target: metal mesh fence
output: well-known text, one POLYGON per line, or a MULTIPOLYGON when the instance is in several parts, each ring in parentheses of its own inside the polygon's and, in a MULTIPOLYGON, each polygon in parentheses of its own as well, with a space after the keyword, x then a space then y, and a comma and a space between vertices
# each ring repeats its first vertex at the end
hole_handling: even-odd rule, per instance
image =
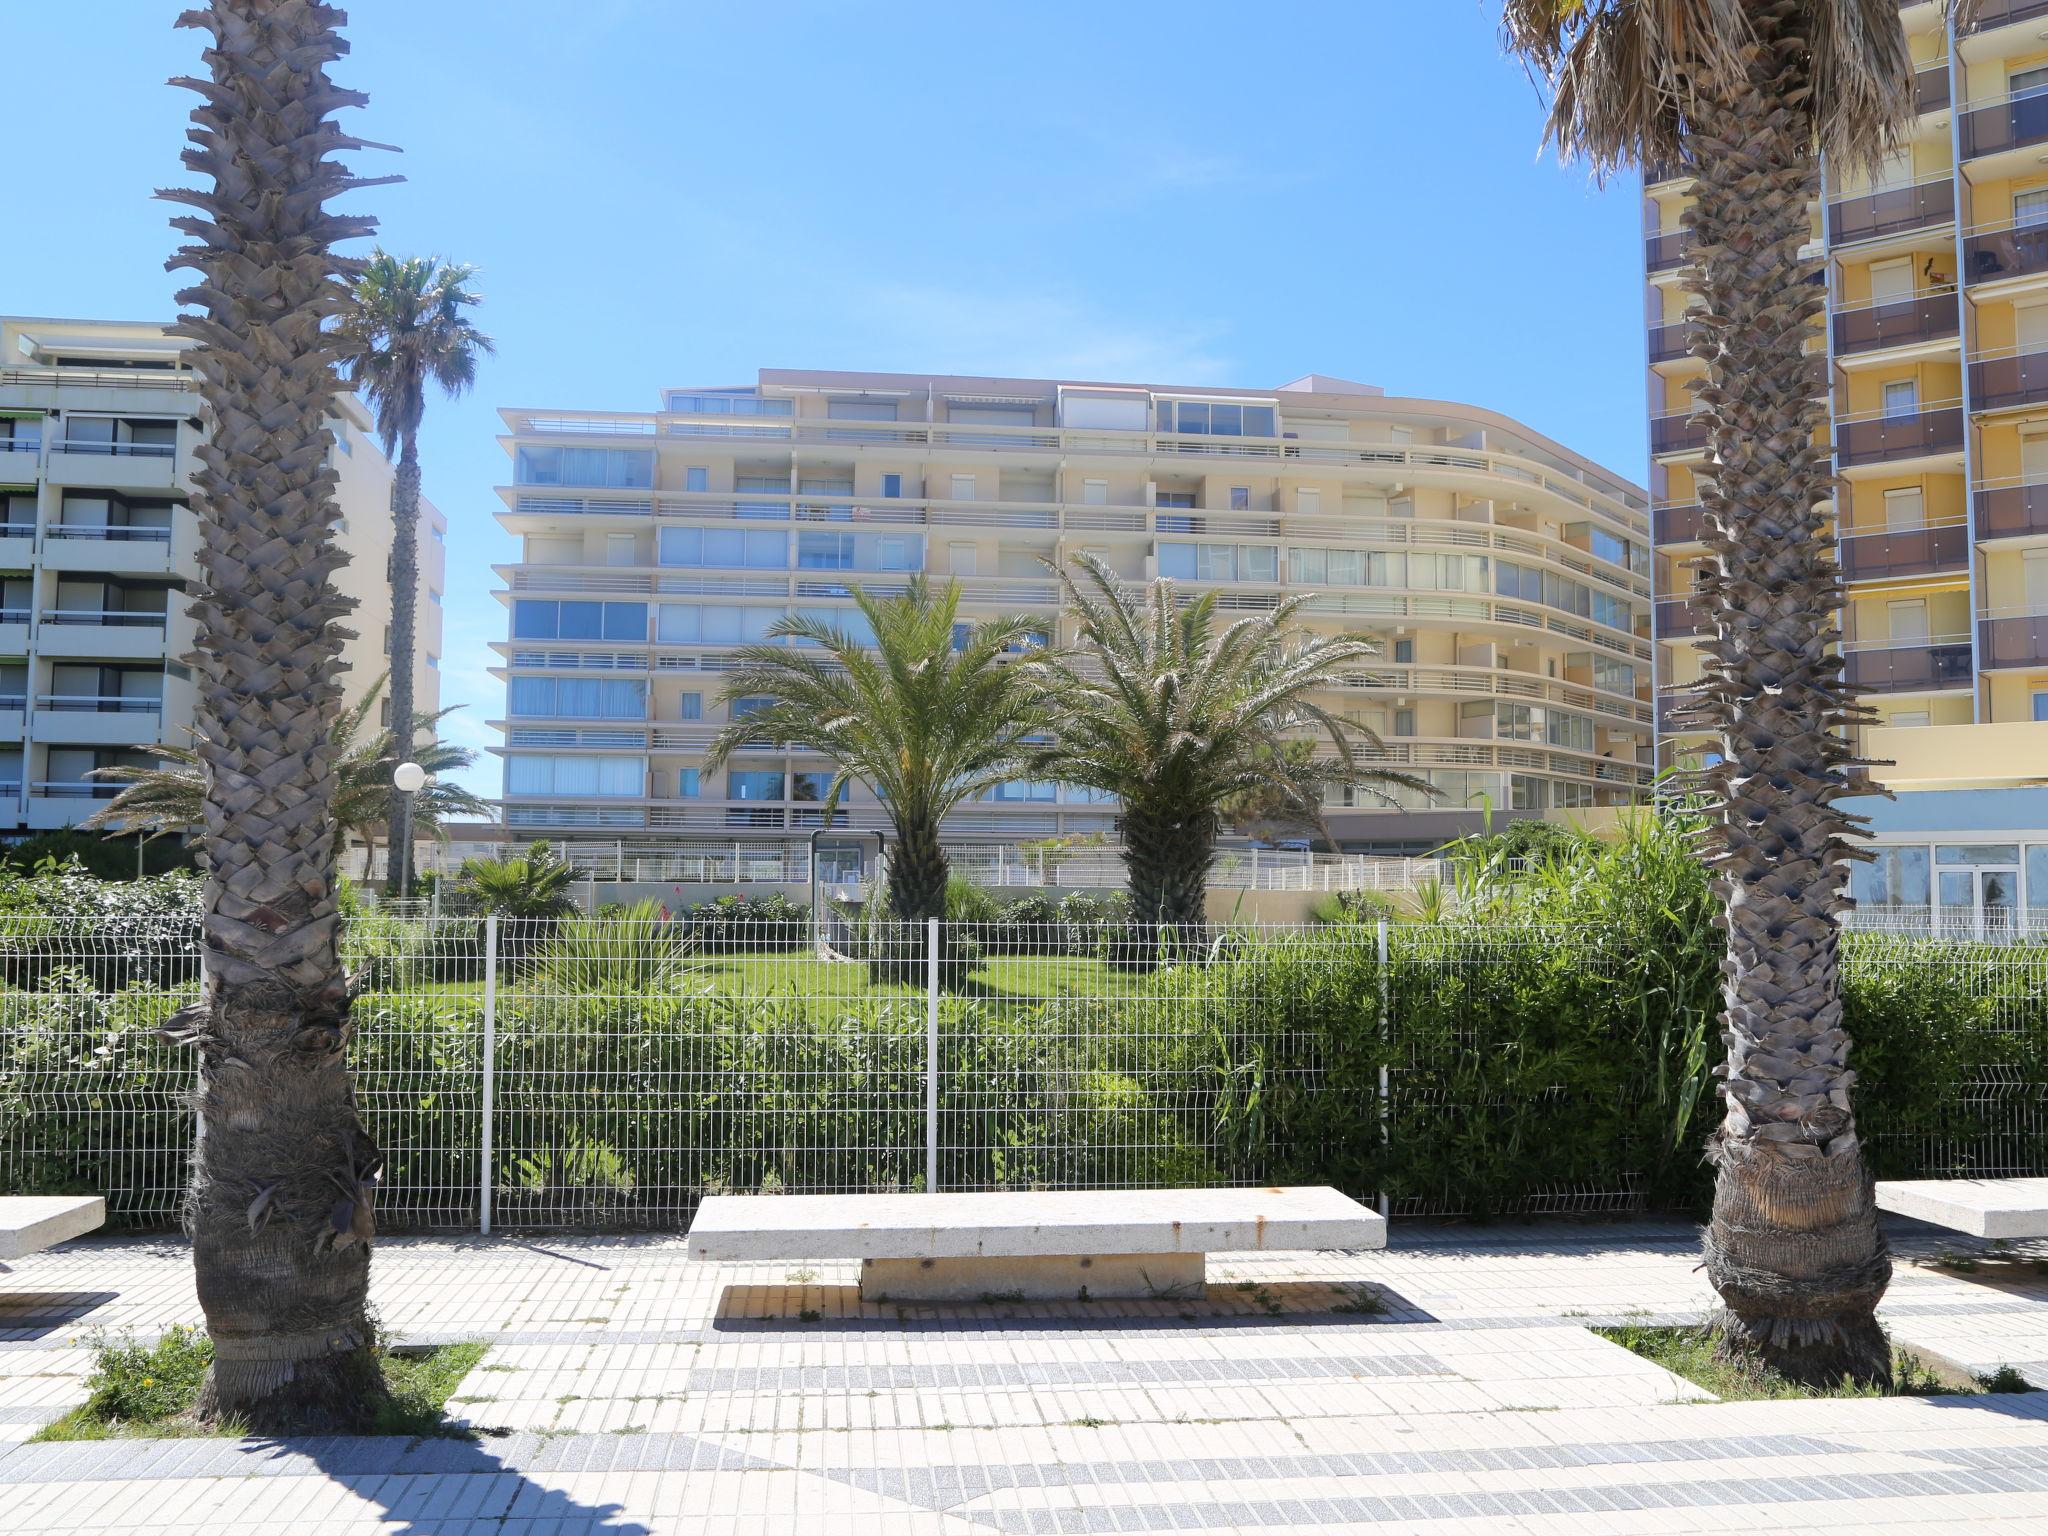
MULTIPOLYGON (((749 920, 743 910, 676 921, 657 912, 541 921, 363 914, 348 929, 345 956, 356 978, 354 1069, 363 1116, 388 1157, 378 1214, 389 1229, 680 1228, 706 1192, 1135 1187, 1224 1182, 1336 1182, 1365 1197, 1392 1186, 1405 1214, 1623 1212, 1657 1195, 1656 1169, 1714 1107, 1705 1069, 1713 1023, 1703 1010, 1616 1010, 1632 957, 1599 935, 1513 926, 1339 924, 1138 935, 1106 915, 1061 922, 912 925, 839 916, 827 923, 749 920)), ((190 1147, 192 1060, 155 1033, 199 988, 196 930, 188 920, 154 919, 93 928, 12 918, 0 925, 0 1192, 79 1190, 104 1194, 117 1221, 158 1226, 175 1221, 190 1147)), ((1972 1041, 1953 1080, 1927 1084, 1924 1111, 1893 1115, 1870 1139, 1881 1172, 2048 1173, 2048 948, 1858 936, 1848 946, 1850 1004, 1972 1041)))

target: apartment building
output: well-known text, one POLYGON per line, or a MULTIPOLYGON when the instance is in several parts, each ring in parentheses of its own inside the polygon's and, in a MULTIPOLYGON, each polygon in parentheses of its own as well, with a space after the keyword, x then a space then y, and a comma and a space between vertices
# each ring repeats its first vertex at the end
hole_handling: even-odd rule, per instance
MULTIPOLYGON (((1639 488, 1503 416, 1316 375, 1266 392, 1033 379, 764 370, 750 386, 668 390, 656 412, 505 409, 504 527, 522 541, 521 561, 503 568, 506 822, 514 835, 760 853, 764 867, 819 825, 830 765, 804 753, 744 751, 714 776, 703 765, 731 652, 793 609, 852 627, 851 586, 895 593, 914 571, 959 582, 968 616, 1038 615, 1046 641, 1060 632, 1058 589, 1045 565, 1087 550, 1133 581, 1163 575, 1217 594, 1224 615, 1270 608, 1285 592, 1307 591, 1316 627, 1376 635, 1381 659, 1347 678, 1332 704, 1385 739, 1384 761, 1429 780, 1437 795, 1404 794, 1394 810, 1349 793, 1329 808, 1333 834, 1347 851, 1423 851, 1495 814, 1592 817, 1645 795, 1652 775, 1647 498, 1639 488)), ((946 821, 954 845, 1113 838, 1116 806, 1071 785, 1007 783, 946 821)), ((884 827, 884 808, 857 788, 839 826, 884 827)), ((841 875, 862 855, 839 849, 841 875)))
MULTIPOLYGON (((157 324, 0 316, 0 709, 0 837, 74 825, 117 788, 89 777, 96 768, 153 763, 145 747, 189 743, 195 703, 190 663, 196 630, 181 596, 197 575, 198 524, 188 502, 199 432, 199 398, 183 357, 186 344, 157 324)), ((392 471, 357 400, 338 401, 332 456, 339 478, 336 538, 353 556, 337 584, 358 603, 344 657, 348 698, 355 700, 382 675, 391 596, 387 578, 392 471)), ((423 507, 418 687, 422 710, 438 709, 445 518, 423 507)))
MULTIPOLYGON (((1816 387, 1828 391, 1838 488, 1834 510, 1848 592, 1844 647, 1849 678, 1869 690, 1880 722, 1860 733, 1863 754, 1892 763, 1874 775, 1899 798, 1855 805, 1874 818, 1881 858, 1855 872, 1854 892, 1865 906, 1929 911, 1946 927, 1973 930, 2048 922, 2048 133, 2048 0, 1983 0, 1971 25, 1956 29, 1931 0, 1900 6, 1916 62, 1919 119, 1906 144, 1873 176, 1843 176, 1826 167, 1813 237, 1825 260, 1829 321, 1814 345, 1816 387)), ((1699 552, 1697 492, 1705 435, 1687 420, 1698 363, 1685 354, 1682 217, 1690 185, 1678 168, 1650 174, 1645 200, 1649 397, 1658 591, 1656 624, 1660 685, 1682 684, 1699 676, 1688 556, 1699 552)), ((1666 732, 1664 755, 1682 758, 1703 743, 1666 732)))

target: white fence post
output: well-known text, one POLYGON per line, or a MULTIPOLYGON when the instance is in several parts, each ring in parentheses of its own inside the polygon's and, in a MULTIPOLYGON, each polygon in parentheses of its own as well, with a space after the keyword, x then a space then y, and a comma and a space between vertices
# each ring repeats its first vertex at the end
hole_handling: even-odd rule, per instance
POLYGON ((484 938, 485 959, 481 1080, 480 1171, 480 1233, 488 1236, 491 1230, 491 1209, 493 1181, 494 1070, 500 917, 494 913, 487 917, 484 938))
POLYGON ((940 946, 940 920, 936 917, 927 919, 927 993, 925 1103, 926 1138, 926 1192, 936 1192, 939 1184, 938 1167, 938 1081, 940 946))
MULTIPOLYGON (((1376 935, 1380 1033, 1384 1045, 1391 1047, 1389 959, 1390 949, 1388 920, 1383 917, 1376 922, 1376 935)), ((1379 1069, 1379 1117, 1383 1150, 1390 1145, 1390 1071, 1384 1056, 1379 1069)), ((1379 1211, 1383 1219, 1390 1216, 1391 1203, 1389 1193, 1383 1186, 1378 1199, 1379 1211)))

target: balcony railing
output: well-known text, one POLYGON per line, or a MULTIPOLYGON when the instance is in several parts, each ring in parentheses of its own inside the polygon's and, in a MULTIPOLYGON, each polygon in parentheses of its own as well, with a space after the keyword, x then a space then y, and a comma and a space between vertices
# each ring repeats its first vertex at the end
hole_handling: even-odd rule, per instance
POLYGON ((1833 316, 1834 344, 1837 354, 1848 354, 1948 338, 1958 335, 1958 298, 1953 289, 1919 297, 1851 309, 1837 310, 1833 316))
POLYGON ((85 440, 65 438, 53 445, 61 452, 90 456, 153 458, 170 458, 176 455, 177 449, 174 443, 85 440))
POLYGON ((2032 89, 1983 104, 1965 106, 1958 123, 1961 152, 1968 159, 2048 141, 2048 92, 2032 89))
POLYGON ((112 799, 124 786, 118 783, 89 781, 35 781, 28 786, 32 792, 51 799, 84 800, 112 799))
POLYGON ((35 696, 38 709, 66 713, 160 713, 163 707, 162 697, 114 695, 43 694, 35 696))
POLYGON ((1960 567, 1968 560, 1968 530, 1960 520, 1950 523, 1913 529, 1887 530, 1844 534, 1840 544, 1840 559, 1844 574, 1851 581, 1927 573, 1960 567))
POLYGON ((1986 410, 2036 403, 2048 398, 2048 351, 2026 351, 1982 358, 1971 363, 1971 392, 1973 409, 1986 410))
POLYGON ((1839 418, 1835 425, 1837 455, 1843 465, 1892 461, 1961 451, 1964 433, 1963 414, 1959 402, 1945 402, 1913 411, 1839 418))
POLYGON ((128 611, 50 609, 43 611, 42 622, 53 625, 123 627, 165 627, 168 615, 163 611, 128 611))
POLYGON ((166 526, 128 525, 95 525, 60 523, 51 525, 47 533, 51 538, 119 542, 146 542, 169 543, 172 530, 166 526))
POLYGON ((1836 245, 1874 239, 1946 223, 1955 217, 1953 177, 1946 174, 1829 203, 1826 223, 1829 242, 1836 245))
POLYGON ((1686 264, 1692 235, 1688 229, 1658 233, 1647 237, 1645 243, 1645 271, 1652 274, 1676 269, 1686 264))
POLYGON ((10 711, 17 712, 25 709, 27 704, 27 696, 23 694, 0 694, 0 711, 10 711))
POLYGON ((1917 111, 1923 114, 1946 109, 1950 103, 1949 63, 1945 60, 1940 63, 1918 71, 1915 76, 1915 102, 1917 111))
POLYGON ((25 523, 0 523, 0 538, 28 538, 33 537, 36 525, 32 522, 25 523))
POLYGON ((1654 540, 1658 544, 1682 544, 1699 542, 1701 535, 1703 508, 1696 502, 1659 506, 1653 509, 1654 540))
POLYGON ((1974 229, 1965 234, 1963 242, 1964 281, 1971 285, 2040 273, 2048 270, 2048 223, 2005 225, 1974 229))
POLYGON ((26 624, 29 620, 30 614, 28 609, 0 608, 0 625, 15 624, 26 624))
POLYGON ((1656 602, 1654 612, 1654 632, 1659 638, 1675 635, 1690 635, 1702 633, 1711 627, 1702 607, 1691 599, 1665 599, 1656 602))
POLYGON ((1966 635, 1941 635, 1916 642, 1880 641, 1845 645, 1846 678, 1851 685, 1881 692, 1927 692, 1969 687, 1973 682, 1970 638, 1966 635))
POLYGON ((2048 663, 2048 611, 2020 608, 1991 610, 1981 617, 1979 628, 1979 664, 1985 668, 2022 667, 2048 663))
POLYGON ((1651 327, 1648 334, 1649 361, 1655 364, 1689 357, 1689 343, 1692 326, 1685 321, 1651 327))
POLYGON ((1986 539, 2048 534, 2048 483, 2030 485, 2016 480, 1981 485, 1974 490, 1978 538, 1986 539))
POLYGON ((1705 423, 1693 421, 1690 410, 1651 418, 1650 424, 1653 455, 1703 451, 1706 447, 1709 434, 1705 423))
POLYGON ((1977 33, 2043 16, 2048 16, 2048 0, 1980 0, 1973 14, 1973 19, 1964 30, 1970 33, 1977 33))
POLYGON ((70 366, 31 365, 0 367, 0 386, 43 386, 95 388, 128 388, 188 392, 196 389, 196 378, 189 372, 171 369, 98 369, 70 366))

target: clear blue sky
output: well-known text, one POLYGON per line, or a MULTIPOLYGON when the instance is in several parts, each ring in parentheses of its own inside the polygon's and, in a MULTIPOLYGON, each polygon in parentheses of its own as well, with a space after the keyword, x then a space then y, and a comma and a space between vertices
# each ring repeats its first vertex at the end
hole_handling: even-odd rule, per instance
MULTIPOLYGON (((498 349, 470 398, 431 405, 422 442, 426 491, 450 518, 443 700, 465 705, 450 734, 481 747, 501 702, 485 643, 505 633, 490 566, 514 558, 490 488, 508 478, 496 406, 652 409, 662 386, 746 382, 760 366, 1070 375, 1264 387, 1313 370, 1499 409, 1640 481, 1646 453, 1636 184, 1594 188, 1584 170, 1538 154, 1541 106, 1518 65, 1502 57, 1486 1, 1174 4, 677 3, 673 0, 353 0, 339 80, 372 98, 346 125, 405 152, 355 156, 358 173, 408 176, 338 204, 379 217, 386 248, 474 261, 498 349)), ((186 178, 176 159, 191 98, 163 82, 197 67, 201 34, 171 28, 184 0, 93 0, 86 6, 13 7, 7 19, 8 117, 19 155, 8 205, 28 212, 0 243, 0 312, 141 319, 172 312, 170 207, 149 194, 186 178)), ((473 782, 495 794, 496 760, 484 760, 473 782)))

